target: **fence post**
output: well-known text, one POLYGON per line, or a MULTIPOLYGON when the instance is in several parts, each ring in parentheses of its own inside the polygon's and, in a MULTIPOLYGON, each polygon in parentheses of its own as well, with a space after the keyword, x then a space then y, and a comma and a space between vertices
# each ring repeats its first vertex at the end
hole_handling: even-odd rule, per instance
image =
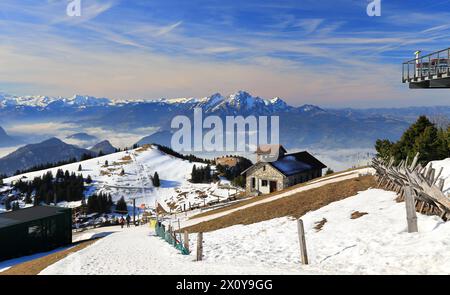
POLYGON ((188 231, 185 230, 184 233, 184 245, 185 249, 189 252, 189 236, 188 231))
POLYGON ((198 233, 197 242, 197 261, 202 261, 203 255, 203 233, 201 232, 198 233))
POLYGON ((305 235, 303 221, 300 219, 298 219, 298 223, 297 221, 298 227, 299 242, 300 246, 301 262, 306 265, 308 264, 307 250, 306 245, 305 235))
POLYGON ((414 199, 412 189, 411 187, 407 185, 404 190, 405 192, 405 202, 407 219, 408 231, 408 233, 417 232, 418 232, 416 209, 414 203, 414 199))

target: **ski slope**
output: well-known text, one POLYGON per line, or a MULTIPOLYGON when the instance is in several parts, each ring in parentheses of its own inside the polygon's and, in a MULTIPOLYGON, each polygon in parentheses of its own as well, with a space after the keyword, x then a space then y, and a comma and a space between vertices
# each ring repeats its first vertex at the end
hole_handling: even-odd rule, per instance
MULTIPOLYGON (((55 175, 58 169, 66 170, 80 174, 85 178, 91 176, 93 183, 88 185, 85 193, 87 197, 97 192, 109 193, 115 202, 123 196, 127 201, 135 197, 137 206, 143 205, 153 208, 157 200, 167 211, 183 209, 185 204, 194 206, 218 199, 216 195, 225 195, 227 190, 220 188, 220 183, 214 184, 193 184, 189 182, 193 165, 204 166, 205 164, 186 161, 172 156, 158 150, 156 146, 147 146, 136 149, 115 153, 101 157, 44 170, 24 174, 4 179, 5 185, 10 185, 18 180, 29 181, 50 171, 55 175), (155 172, 159 173, 161 187, 153 187, 152 178, 155 172), (81 164, 82 170, 77 170, 81 164)), ((62 202, 57 205, 68 207, 76 207, 81 205, 81 201, 76 202, 62 202)), ((1 188, 6 191, 8 186, 1 188)))

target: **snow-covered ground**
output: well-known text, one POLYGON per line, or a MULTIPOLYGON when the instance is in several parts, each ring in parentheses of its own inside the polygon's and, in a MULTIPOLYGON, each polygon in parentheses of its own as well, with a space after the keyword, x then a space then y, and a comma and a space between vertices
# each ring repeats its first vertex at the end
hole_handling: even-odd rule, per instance
POLYGON ((450 193, 450 158, 448 158, 443 160, 437 161, 432 161, 431 164, 434 169, 436 169, 436 173, 439 173, 440 168, 443 168, 442 172, 439 178, 440 178, 444 179, 444 186, 443 191, 448 194, 450 193))
MULTIPOLYGON (((310 266, 300 265, 299 249, 296 220, 288 217, 279 218, 250 225, 238 225, 204 234, 204 262, 194 262, 195 252, 188 256, 183 256, 171 246, 153 235, 152 231, 146 227, 135 228, 112 234, 77 253, 73 254, 44 270, 42 274, 276 274, 314 274, 450 274, 450 242, 447 238, 450 234, 450 223, 444 223, 437 217, 418 214, 419 233, 407 233, 405 210, 405 203, 395 203, 395 193, 377 189, 370 189, 355 196, 334 203, 303 215, 310 266), (351 214, 356 211, 367 214, 355 219, 351 219, 351 214), (320 231, 315 228, 325 217, 326 221, 320 231)), ((195 235, 191 235, 191 249, 195 249, 195 235)))
MULTIPOLYGON (((24 181, 31 181, 34 177, 41 176, 49 170, 55 175, 58 169, 68 170, 80 174, 85 178, 89 175, 93 180, 93 184, 87 187, 86 196, 91 195, 95 192, 110 193, 115 202, 122 196, 126 199, 137 198, 136 205, 144 204, 153 208, 157 199, 167 211, 171 210, 183 209, 185 204, 188 209, 189 205, 194 206, 228 198, 228 193, 232 194, 236 193, 236 188, 228 189, 229 183, 225 181, 226 187, 222 183, 212 184, 193 184, 188 181, 193 165, 200 166, 205 164, 186 161, 164 153, 152 146, 112 154, 97 158, 40 171, 32 172, 4 179, 5 184, 9 184, 20 179, 24 181), (155 188, 152 183, 152 177, 157 171, 161 181, 161 187, 155 188), (83 171, 77 171, 80 164, 83 171)), ((58 204, 59 206, 72 207, 80 206, 81 202, 64 202, 58 204)))
POLYGON ((282 274, 287 272, 301 274, 307 272, 298 267, 293 269, 274 268, 270 269, 262 266, 252 264, 245 265, 203 261, 204 262, 195 262, 195 253, 188 256, 181 255, 179 251, 160 238, 154 235, 154 231, 146 226, 131 228, 108 236, 88 247, 67 257, 43 270, 41 274, 47 275, 80 274, 84 275, 117 274, 126 274, 143 275, 154 274, 158 275, 163 274, 169 275, 216 274, 282 274))
MULTIPOLYGON (((419 233, 407 233, 405 204, 394 202, 395 193, 377 189, 370 189, 353 197, 332 203, 318 210, 306 214, 301 218, 304 222, 310 264, 330 273, 373 274, 436 274, 441 273, 450 274, 450 242, 446 238, 450 233, 450 223, 445 223, 438 217, 418 214, 419 233), (356 211, 368 213, 357 219, 351 219, 351 214, 356 211), (316 225, 325 218, 327 220, 320 231, 316 230, 316 225)), ((233 263, 249 262, 270 267, 293 267, 300 263, 296 220, 285 217, 245 226, 239 225, 205 234, 205 254, 208 261, 219 261, 233 263)))

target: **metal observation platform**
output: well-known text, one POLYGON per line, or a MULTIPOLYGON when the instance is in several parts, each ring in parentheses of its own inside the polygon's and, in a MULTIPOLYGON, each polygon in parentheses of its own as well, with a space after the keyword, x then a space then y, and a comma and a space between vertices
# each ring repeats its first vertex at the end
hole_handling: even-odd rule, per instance
POLYGON ((416 58, 403 63, 402 68, 402 83, 409 83, 409 88, 413 89, 422 88, 433 88, 437 89, 442 88, 450 88, 450 48, 448 48, 443 50, 437 51, 427 55, 420 56, 420 51, 415 52, 416 58))

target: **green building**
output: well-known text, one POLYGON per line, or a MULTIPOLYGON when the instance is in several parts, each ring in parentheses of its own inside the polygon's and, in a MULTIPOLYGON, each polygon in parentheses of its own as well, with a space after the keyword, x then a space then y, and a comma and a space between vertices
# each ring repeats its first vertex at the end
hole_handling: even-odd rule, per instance
POLYGON ((0 261, 47 251, 63 246, 68 245, 72 243, 72 218, 71 209, 48 206, 37 206, 0 214, 0 261))

